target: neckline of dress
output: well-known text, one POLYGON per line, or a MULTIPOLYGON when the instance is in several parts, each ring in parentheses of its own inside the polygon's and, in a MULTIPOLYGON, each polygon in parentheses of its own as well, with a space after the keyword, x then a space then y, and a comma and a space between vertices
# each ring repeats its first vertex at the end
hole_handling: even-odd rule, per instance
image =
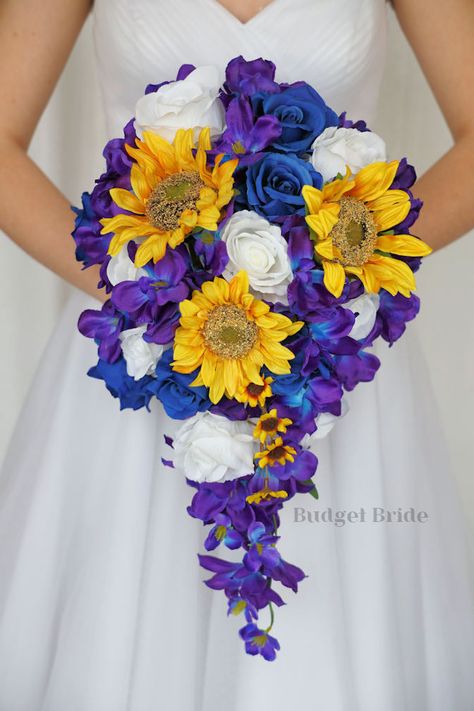
POLYGON ((220 11, 223 16, 225 16, 240 27, 245 28, 250 26, 267 16, 269 12, 273 11, 275 7, 286 1, 284 0, 272 0, 255 14, 246 21, 242 21, 218 0, 203 0, 213 7, 220 11))

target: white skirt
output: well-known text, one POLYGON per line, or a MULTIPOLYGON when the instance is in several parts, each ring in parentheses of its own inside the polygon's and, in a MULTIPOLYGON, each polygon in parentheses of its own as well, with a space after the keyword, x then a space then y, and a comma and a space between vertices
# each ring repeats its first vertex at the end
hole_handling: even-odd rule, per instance
POLYGON ((315 449, 320 461, 316 478, 321 501, 299 495, 286 506, 281 529, 281 554, 308 573, 297 595, 284 589, 286 606, 277 610, 273 632, 283 647, 274 663, 246 655, 237 631, 244 621, 227 617, 224 594, 206 589, 197 559, 206 531, 185 512, 193 493, 181 477, 160 462, 169 456, 163 437, 177 428, 155 400, 151 413, 122 411, 101 382, 86 377, 86 371, 95 361, 95 345, 75 332, 79 311, 94 304, 76 293, 68 304, 44 356, 19 422, 0 479, 0 711, 285 711, 296 708, 330 711, 471 711, 474 707, 474 620, 464 531, 425 369, 411 332, 392 348, 378 347, 383 363, 374 383, 360 385, 350 396, 351 411, 315 449))

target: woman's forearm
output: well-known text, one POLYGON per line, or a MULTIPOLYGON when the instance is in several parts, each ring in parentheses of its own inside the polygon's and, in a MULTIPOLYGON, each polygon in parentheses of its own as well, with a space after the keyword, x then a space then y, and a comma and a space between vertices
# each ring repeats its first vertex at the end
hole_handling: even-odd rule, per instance
POLYGON ((104 300, 104 294, 98 291, 99 272, 95 266, 83 271, 75 259, 74 244, 71 234, 74 224, 74 215, 66 198, 27 155, 24 149, 13 141, 9 141, 0 146, 2 158, 0 162, 0 227, 13 241, 34 258, 71 284, 100 300, 104 300))
POLYGON ((424 201, 424 207, 421 211, 420 216, 413 229, 414 233, 426 242, 435 250, 447 245, 468 232, 474 225, 473 159, 474 155, 474 135, 467 134, 457 140, 456 144, 431 167, 415 184, 413 189, 414 195, 424 201))

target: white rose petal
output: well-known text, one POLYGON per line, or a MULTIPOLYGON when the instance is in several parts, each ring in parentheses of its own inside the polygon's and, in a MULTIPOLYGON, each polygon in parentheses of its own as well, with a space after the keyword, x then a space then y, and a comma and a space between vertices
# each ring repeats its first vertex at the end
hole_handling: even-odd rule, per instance
POLYGON ((356 340, 360 340, 366 337, 372 329, 375 323, 376 317, 380 302, 380 298, 378 294, 369 293, 365 293, 360 296, 345 303, 343 307, 349 309, 356 314, 356 319, 349 336, 356 340))
POLYGON ((122 331, 120 335, 121 346, 124 358, 126 362, 128 375, 138 380, 148 374, 153 374, 157 363, 163 352, 163 346, 158 344, 146 342, 143 337, 147 327, 144 325, 135 328, 122 331))
POLYGON ((185 421, 174 437, 174 464, 176 469, 191 480, 199 482, 207 481, 212 482, 231 480, 252 473, 254 469, 255 440, 252 435, 252 425, 246 421, 233 421, 221 416, 209 412, 199 413, 185 421))
POLYGON ((305 435, 301 442, 302 446, 309 448, 316 443, 316 441, 325 438, 331 431, 338 420, 346 415, 349 410, 349 406, 346 396, 341 401, 341 415, 337 416, 330 413, 321 413, 316 419, 317 430, 311 435, 305 435))
POLYGON ((225 127, 225 111, 219 96, 220 78, 217 68, 213 66, 203 66, 195 69, 184 79, 166 84, 156 91, 142 96, 136 104, 135 117, 135 125, 138 137, 142 137, 144 131, 149 131, 157 134, 171 142, 174 138, 178 129, 195 129, 194 135, 195 139, 202 127, 210 127, 212 136, 221 134, 225 127))
POLYGON ((129 256, 127 246, 125 245, 116 256, 112 256, 107 267, 107 276, 111 284, 114 286, 119 283, 125 281, 136 281, 142 276, 146 276, 145 270, 141 268, 136 268, 129 256))
POLYGON ((312 146, 313 151, 310 159, 313 166, 322 176, 325 183, 331 180, 338 174, 345 174, 347 165, 354 174, 370 163, 381 161, 386 161, 386 146, 382 138, 373 132, 367 131, 362 132, 353 128, 346 128, 328 127, 316 138, 312 146))
POLYGON ((287 303, 287 288, 293 277, 288 256, 288 246, 286 240, 282 236, 280 227, 271 223, 253 211, 242 210, 236 213, 227 221, 220 238, 225 242, 229 260, 224 273, 224 278, 229 279, 241 270, 245 270, 248 274, 250 288, 255 296, 271 302, 277 301, 287 303))

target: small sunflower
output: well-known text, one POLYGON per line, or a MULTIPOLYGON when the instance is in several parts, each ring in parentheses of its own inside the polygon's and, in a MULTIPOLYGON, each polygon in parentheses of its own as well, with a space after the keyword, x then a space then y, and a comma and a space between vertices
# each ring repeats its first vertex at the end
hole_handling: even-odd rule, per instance
POLYGON ((288 498, 288 493, 284 490, 273 490, 268 487, 267 483, 265 483, 264 488, 254 493, 247 496, 246 499, 247 503, 253 504, 251 503, 259 504, 263 501, 271 501, 272 498, 288 498))
POLYGON ((258 384, 251 382, 240 388, 235 396, 236 400, 242 403, 246 403, 251 407, 255 407, 260 406, 260 409, 264 407, 266 399, 272 396, 271 382, 272 384, 274 379, 269 376, 263 378, 263 384, 258 384))
POLYGON ((292 447, 288 445, 284 445, 281 437, 278 437, 273 443, 267 445, 266 449, 256 453, 254 458, 259 460, 259 465, 262 469, 267 466, 271 467, 277 464, 284 465, 286 461, 294 462, 294 457, 296 454, 296 450, 292 447))
POLYGON ((413 272, 406 263, 391 256, 419 257, 428 255, 432 250, 423 241, 409 234, 386 234, 390 229, 404 220, 410 211, 410 197, 406 191, 390 188, 398 168, 399 161, 371 163, 352 177, 348 168, 345 177, 335 179, 320 190, 308 185, 304 186, 302 192, 307 208, 306 221, 316 237, 315 252, 324 269, 324 285, 334 296, 339 297, 343 290, 346 274, 358 277, 368 292, 377 293, 383 288, 393 295, 399 292, 408 297, 416 286, 413 272))
POLYGON ((131 170, 131 191, 114 187, 110 191, 111 198, 119 208, 125 211, 111 218, 102 219, 102 234, 114 233, 109 248, 109 254, 113 256, 119 253, 123 245, 136 238, 144 238, 136 252, 135 265, 141 267, 151 260, 157 262, 163 258, 167 247, 176 248, 195 227, 216 231, 222 208, 233 198, 233 173, 238 163, 235 159, 222 162, 223 156, 218 156, 212 169, 208 167, 206 151, 211 148, 209 128, 205 128, 200 132, 197 150, 193 149, 193 129, 179 129, 172 144, 154 133, 144 131, 143 140, 137 139, 135 148, 126 145, 126 150, 134 160, 131 170))
POLYGON ((271 439, 276 436, 278 432, 286 433, 287 427, 292 424, 292 420, 288 418, 279 418, 277 412, 276 407, 267 413, 262 415, 259 419, 253 433, 254 438, 259 439, 262 444, 264 444, 267 438, 271 439))
POLYGON ((194 291, 191 298, 180 303, 181 320, 175 335, 173 370, 182 373, 190 373, 199 368, 199 373, 191 385, 208 387, 211 402, 218 403, 224 395, 233 398, 251 383, 265 385, 260 370, 264 366, 274 374, 287 374, 291 372, 289 361, 294 358, 293 352, 281 344, 287 337, 296 333, 303 326, 303 322, 292 322, 289 318, 271 311, 269 305, 253 297, 249 292, 248 274, 242 270, 229 281, 219 277, 204 283, 201 291, 194 291))

